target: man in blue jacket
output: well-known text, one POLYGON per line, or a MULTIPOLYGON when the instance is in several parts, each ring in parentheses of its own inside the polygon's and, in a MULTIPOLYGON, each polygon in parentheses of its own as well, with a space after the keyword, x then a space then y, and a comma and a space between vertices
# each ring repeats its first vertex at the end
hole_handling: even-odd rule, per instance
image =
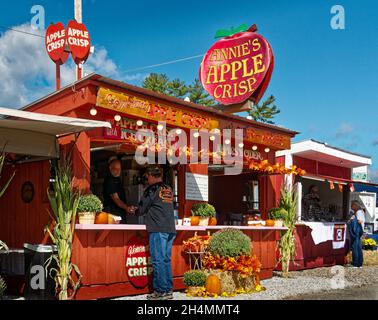
POLYGON ((362 245, 361 238, 363 234, 363 227, 365 220, 364 213, 358 201, 352 201, 351 207, 354 213, 353 217, 351 219, 349 229, 352 253, 352 265, 355 267, 362 267, 363 263, 363 258, 362 245))
POLYGON ((153 267, 153 286, 154 292, 146 297, 149 299, 165 300, 173 298, 173 284, 171 262, 171 255, 172 247, 176 234, 173 204, 173 192, 170 186, 163 183, 161 169, 157 166, 149 166, 146 171, 145 176, 148 182, 148 186, 143 195, 139 204, 139 214, 144 215, 145 219, 146 229, 149 235, 149 241, 152 265, 153 267))

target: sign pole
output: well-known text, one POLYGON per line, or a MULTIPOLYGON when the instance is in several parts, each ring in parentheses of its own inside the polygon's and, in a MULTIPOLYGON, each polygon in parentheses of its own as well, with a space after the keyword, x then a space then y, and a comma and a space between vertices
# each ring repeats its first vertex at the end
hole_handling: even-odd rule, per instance
POLYGON ((57 91, 60 90, 60 64, 58 63, 56 63, 56 89, 57 91))
MULTIPOLYGON (((82 23, 82 0, 74 0, 74 15, 75 19, 78 23, 82 23)), ((82 63, 80 68, 80 65, 76 65, 76 80, 80 80, 82 76, 82 63)))

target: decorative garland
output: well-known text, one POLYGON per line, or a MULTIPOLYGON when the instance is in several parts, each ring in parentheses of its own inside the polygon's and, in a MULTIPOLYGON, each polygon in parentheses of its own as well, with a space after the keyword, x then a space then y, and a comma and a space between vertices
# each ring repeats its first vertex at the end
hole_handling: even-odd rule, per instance
POLYGON ((262 172, 270 174, 290 174, 302 176, 306 174, 306 171, 300 168, 299 168, 295 165, 290 166, 289 168, 285 167, 285 165, 279 163, 275 163, 274 165, 270 164, 268 160, 261 160, 260 162, 256 162, 254 161, 249 163, 249 169, 251 169, 255 171, 262 172))

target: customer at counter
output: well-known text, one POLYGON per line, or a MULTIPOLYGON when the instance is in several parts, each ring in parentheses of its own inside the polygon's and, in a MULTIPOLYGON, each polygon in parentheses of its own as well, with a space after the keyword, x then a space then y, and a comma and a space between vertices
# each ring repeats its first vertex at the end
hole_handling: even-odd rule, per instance
POLYGON ((108 162, 109 166, 109 172, 103 183, 103 188, 104 210, 105 211, 120 217, 122 218, 122 223, 127 223, 127 214, 134 214, 136 209, 135 207, 126 205, 126 197, 121 178, 122 167, 121 166, 121 161, 115 156, 110 158, 108 162))
POLYGON ((351 206, 354 213, 350 221, 349 230, 351 244, 352 256, 352 266, 361 268, 363 264, 363 260, 362 243, 361 238, 363 234, 365 218, 365 216, 360 204, 359 201, 352 201, 351 206))
POLYGON ((171 264, 171 255, 172 247, 176 234, 173 201, 173 192, 171 188, 162 182, 162 173, 159 167, 155 165, 147 168, 145 175, 148 182, 148 186, 145 191, 139 205, 139 210, 138 214, 144 215, 145 219, 146 229, 149 235, 149 242, 151 258, 153 269, 153 286, 154 292, 146 297, 148 299, 165 300, 173 298, 173 278, 171 264))

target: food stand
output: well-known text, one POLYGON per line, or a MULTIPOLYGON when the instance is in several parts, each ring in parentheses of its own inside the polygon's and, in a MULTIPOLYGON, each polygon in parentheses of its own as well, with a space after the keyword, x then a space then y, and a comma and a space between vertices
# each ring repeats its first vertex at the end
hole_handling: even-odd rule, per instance
POLYGON ((341 265, 345 264, 345 258, 349 249, 347 240, 346 223, 350 216, 350 208, 351 194, 353 194, 355 181, 352 180, 352 168, 366 166, 371 164, 371 158, 336 148, 314 140, 309 140, 291 144, 291 149, 277 152, 277 161, 283 163, 300 167, 307 172, 303 177, 294 177, 292 181, 298 192, 298 223, 296 227, 296 246, 297 254, 294 262, 291 266, 291 270, 312 268, 337 264, 341 265), (315 187, 320 201, 313 202, 305 200, 310 197, 310 189, 315 187))
MULTIPOLYGON (((173 245, 172 262, 174 277, 174 289, 183 289, 182 276, 188 269, 188 259, 182 251, 182 242, 196 233, 203 234, 227 227, 225 215, 229 212, 244 213, 248 215, 259 213, 262 219, 266 219, 268 209, 274 206, 279 196, 277 175, 261 175, 249 169, 250 162, 275 161, 275 151, 289 148, 291 138, 297 133, 283 128, 257 122, 218 111, 93 74, 76 82, 74 86, 64 88, 27 106, 25 110, 35 112, 113 122, 112 128, 96 129, 82 133, 74 139, 67 137, 60 138, 60 148, 72 151, 74 182, 84 192, 92 192, 101 196, 101 181, 109 156, 116 155, 122 160, 124 185, 131 202, 136 202, 140 193, 140 167, 132 160, 137 146, 135 142, 135 129, 142 120, 144 126, 156 128, 159 120, 167 120, 167 125, 186 131, 192 128, 233 128, 244 128, 244 165, 241 175, 230 176, 224 175, 224 167, 198 163, 180 164, 173 166, 165 165, 165 178, 175 187, 175 204, 180 219, 190 216, 192 205, 202 201, 212 203, 217 209, 219 221, 217 226, 177 226, 177 237, 173 245), (193 181, 202 186, 193 189, 193 181), (113 121, 116 115, 120 116, 119 121, 113 121)), ((148 273, 148 257, 142 248, 146 237, 145 226, 135 221, 129 224, 77 225, 73 253, 73 262, 77 264, 83 276, 81 288, 77 292, 76 299, 104 298, 149 292, 149 282, 140 280, 148 273), (133 265, 126 266, 128 257, 142 268, 138 271, 128 271, 133 265), (133 260, 133 255, 141 255, 140 259, 133 260)), ((0 200, 0 205, 6 210, 1 214, 9 219, 17 216, 17 223, 0 225, 1 238, 12 247, 21 248, 24 242, 35 243, 45 243, 49 241, 43 231, 49 220, 48 211, 48 200, 45 194, 50 180, 50 164, 47 160, 36 163, 19 165, 19 172, 24 172, 10 188, 8 193, 0 200), (12 200, 20 187, 27 179, 32 183, 36 193, 41 195, 28 204, 28 216, 18 213, 17 202, 12 200), (43 174, 30 174, 37 171, 37 165, 43 174)), ((271 277, 276 263, 275 249, 278 233, 286 228, 249 225, 245 222, 233 227, 243 230, 252 240, 254 252, 262 263, 261 279, 271 277)))

